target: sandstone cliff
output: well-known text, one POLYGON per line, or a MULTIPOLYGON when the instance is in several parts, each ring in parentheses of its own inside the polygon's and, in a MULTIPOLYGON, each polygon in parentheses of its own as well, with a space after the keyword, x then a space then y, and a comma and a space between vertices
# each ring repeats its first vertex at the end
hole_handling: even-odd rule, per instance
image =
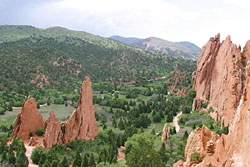
POLYGON ((14 123, 13 130, 13 137, 15 138, 19 137, 25 140, 30 145, 34 146, 43 145, 45 149, 51 148, 54 144, 65 144, 71 141, 81 139, 87 140, 92 139, 99 134, 98 128, 95 117, 95 108, 92 99, 93 97, 91 81, 87 76, 85 79, 80 90, 80 94, 78 103, 78 107, 72 114, 69 119, 64 122, 59 122, 56 117, 53 111, 50 112, 49 118, 44 124, 41 113, 37 111, 37 104, 34 99, 35 98, 30 98, 23 104, 22 111, 17 117, 14 123), (40 137, 38 136, 30 137, 29 133, 33 131, 34 135, 36 131, 43 126, 45 125, 44 135, 40 137))
POLYGON ((232 43, 229 36, 220 44, 220 36, 219 34, 212 38, 208 42, 202 49, 199 59, 197 63, 197 69, 194 75, 194 83, 193 87, 196 91, 196 100, 199 100, 205 102, 209 99, 210 103, 208 107, 212 107, 218 114, 218 118, 224 126, 228 126, 233 118, 235 112, 240 100, 244 85, 244 76, 245 56, 241 52, 241 48, 232 43))
POLYGON ((36 131, 44 125, 41 113, 37 111, 37 104, 34 98, 28 98, 28 100, 23 103, 21 113, 18 114, 17 117, 14 122, 13 127, 13 136, 14 138, 18 138, 18 137, 24 140, 29 139, 30 137, 30 132, 33 132, 34 135, 36 131))
POLYGON ((195 78, 194 87, 197 91, 197 95, 194 102, 210 100, 210 103, 208 107, 212 106, 217 113, 218 119, 222 121, 225 126, 229 125, 229 134, 227 135, 218 136, 215 132, 211 132, 208 128, 204 127, 197 129, 189 135, 185 151, 186 162, 179 161, 175 166, 198 167, 212 166, 215 167, 246 167, 250 166, 250 115, 250 45, 250 41, 247 42, 241 54, 241 48, 231 43, 229 36, 228 38, 220 44, 219 41, 219 34, 215 38, 211 38, 203 48, 198 62, 197 69, 194 76, 195 78), (195 152, 200 153, 201 158, 200 162, 191 162, 190 157, 195 152))
POLYGON ((99 134, 99 133, 95 117, 95 108, 93 104, 92 97, 93 99, 92 86, 89 77, 85 77, 85 79, 80 90, 80 95, 78 103, 78 108, 74 111, 70 117, 66 122, 62 122, 60 123, 56 118, 53 112, 51 112, 48 121, 45 122, 45 126, 44 145, 45 148, 49 148, 56 144, 65 144, 73 140, 83 139, 87 140, 92 139, 99 134))

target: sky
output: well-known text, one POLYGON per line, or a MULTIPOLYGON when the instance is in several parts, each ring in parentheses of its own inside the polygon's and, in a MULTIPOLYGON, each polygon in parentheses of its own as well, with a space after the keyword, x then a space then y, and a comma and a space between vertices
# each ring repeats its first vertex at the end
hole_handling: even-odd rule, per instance
POLYGON ((157 37, 171 41, 190 41, 201 47, 206 44, 210 37, 214 36, 218 33, 221 33, 221 40, 225 39, 227 35, 231 35, 231 40, 235 43, 244 46, 247 40, 250 39, 250 0, 0 0, 0 25, 30 25, 41 28, 46 28, 54 26, 60 26, 75 30, 85 31, 97 35, 108 37, 114 35, 119 35, 127 37, 137 37, 142 38, 153 37, 157 37))

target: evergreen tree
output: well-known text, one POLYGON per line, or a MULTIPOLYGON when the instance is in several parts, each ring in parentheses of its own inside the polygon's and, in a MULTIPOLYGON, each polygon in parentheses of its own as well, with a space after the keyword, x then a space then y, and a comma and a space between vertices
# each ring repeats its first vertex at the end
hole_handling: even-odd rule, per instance
POLYGON ((186 130, 183 136, 183 138, 184 140, 188 138, 188 132, 186 130))
POLYGON ((3 151, 1 155, 1 162, 3 162, 7 161, 7 156, 6 151, 3 151))
POLYGON ((89 167, 96 167, 96 165, 93 153, 91 153, 90 162, 89 163, 89 167))
POLYGON ((16 158, 13 151, 10 151, 8 155, 8 163, 13 164, 17 163, 16 162, 16 158))
POLYGON ((125 157, 127 165, 130 167, 165 167, 165 164, 162 162, 161 157, 156 151, 153 146, 153 144, 148 141, 144 138, 139 138, 137 141, 137 145, 132 147, 131 151, 125 157))
POLYGON ((58 167, 58 161, 57 160, 53 160, 51 166, 52 167, 58 167))
POLYGON ((166 148, 165 143, 162 143, 160 150, 157 152, 160 154, 161 158, 162 161, 166 164, 168 160, 168 158, 166 154, 166 148))
POLYGON ((196 129, 196 125, 194 123, 192 129, 195 130, 196 129))
POLYGON ((26 152, 22 151, 18 154, 18 156, 16 160, 16 166, 19 167, 28 167, 29 163, 28 159, 25 155, 25 153, 26 152))
POLYGON ((88 160, 88 158, 86 154, 85 154, 83 159, 82 166, 83 167, 89 167, 88 160))
POLYGON ((44 151, 41 155, 40 159, 38 163, 39 167, 42 167, 44 163, 46 160, 46 153, 44 151))
POLYGON ((60 167, 69 167, 68 161, 67 160, 65 156, 64 156, 63 160, 60 165, 60 167))
POLYGON ((49 161, 47 160, 49 159, 47 159, 42 166, 43 167, 51 167, 51 165, 49 161))
POLYGON ((42 147, 37 147, 32 151, 31 158, 31 159, 34 164, 38 164, 42 154, 44 151, 42 147))
POLYGON ((78 150, 77 152, 74 159, 73 163, 73 167, 81 167, 81 164, 82 160, 80 154, 80 153, 78 150))
POLYGON ((118 126, 120 130, 124 130, 125 128, 124 123, 122 117, 119 122, 118 126))

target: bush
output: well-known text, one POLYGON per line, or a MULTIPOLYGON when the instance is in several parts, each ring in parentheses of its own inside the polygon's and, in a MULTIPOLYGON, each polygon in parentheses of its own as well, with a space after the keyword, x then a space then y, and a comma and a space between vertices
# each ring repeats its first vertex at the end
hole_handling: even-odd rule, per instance
POLYGON ((41 146, 36 148, 32 151, 31 158, 34 164, 38 164, 41 156, 44 151, 42 147, 41 146))
POLYGON ((36 133, 38 136, 42 136, 44 133, 44 127, 42 127, 36 131, 36 133))
POLYGON ((31 138, 33 136, 33 132, 30 132, 29 135, 31 138))
POLYGON ((201 161, 200 154, 201 153, 195 152, 191 154, 191 162, 200 162, 201 161))
POLYGON ((15 107, 22 107, 22 102, 18 101, 15 101, 13 105, 15 107))
POLYGON ((158 114, 157 114, 153 117, 153 121, 154 123, 161 122, 161 116, 158 114))

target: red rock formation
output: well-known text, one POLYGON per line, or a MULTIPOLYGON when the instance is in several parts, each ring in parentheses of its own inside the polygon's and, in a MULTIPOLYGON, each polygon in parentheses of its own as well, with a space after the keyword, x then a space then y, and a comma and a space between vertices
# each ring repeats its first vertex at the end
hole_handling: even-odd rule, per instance
POLYGON ((197 69, 194 75, 194 83, 193 87, 196 91, 196 98, 205 101, 209 100, 210 102, 209 107, 213 107, 214 111, 218 111, 219 116, 219 120, 226 126, 230 125, 230 120, 232 120, 234 116, 234 113, 239 103, 243 88, 243 78, 244 64, 243 57, 241 53, 241 49, 232 43, 229 35, 220 45, 220 35, 218 34, 215 38, 211 38, 208 42, 202 49, 199 59, 197 63, 197 69))
POLYGON ((50 115, 49 120, 45 122, 45 127, 44 144, 45 148, 49 148, 55 144, 65 144, 73 140, 83 139, 87 140, 92 139, 99 134, 99 133, 95 117, 95 108, 93 104, 92 98, 93 98, 91 82, 89 78, 85 76, 85 79, 80 90, 80 95, 78 103, 78 107, 72 114, 69 119, 65 122, 60 123, 56 118, 53 112, 50 113, 50 115))
POLYGON ((14 122, 13 127, 13 138, 18 138, 18 137, 24 140, 26 140, 30 138, 30 132, 33 132, 34 135, 36 131, 44 125, 43 122, 42 116, 40 112, 38 112, 37 108, 37 104, 34 98, 28 98, 28 100, 23 103, 21 114, 20 112, 17 116, 17 117, 14 122))
POLYGON ((169 140, 170 134, 170 126, 169 128, 167 123, 165 123, 163 130, 163 132, 161 140, 163 142, 167 140, 168 138, 169 140))
MULTIPOLYGON (((250 41, 247 42, 242 54, 240 52, 240 48, 236 48, 236 46, 232 44, 229 37, 220 45, 220 47, 214 39, 209 41, 205 48, 208 46, 219 46, 218 51, 214 59, 213 68, 206 68, 207 70, 212 70, 213 73, 207 72, 207 75, 201 79, 201 75, 205 75, 205 65, 210 61, 200 61, 200 71, 197 68, 194 89, 195 87, 198 93, 197 96, 204 100, 210 95, 210 106, 217 110, 220 117, 224 121, 225 125, 229 124, 229 134, 225 135, 219 136, 205 127, 199 128, 194 132, 189 135, 185 151, 186 162, 182 163, 184 167, 204 167, 209 165, 219 167, 246 167, 250 166, 250 108, 250 41), (201 162, 190 162, 190 156, 195 152, 199 152, 202 158, 201 162), (210 82, 212 84, 204 84, 210 82)), ((208 51, 204 50, 208 53, 215 53, 210 50, 208 51)), ((213 49, 218 47, 209 47, 213 49)))

